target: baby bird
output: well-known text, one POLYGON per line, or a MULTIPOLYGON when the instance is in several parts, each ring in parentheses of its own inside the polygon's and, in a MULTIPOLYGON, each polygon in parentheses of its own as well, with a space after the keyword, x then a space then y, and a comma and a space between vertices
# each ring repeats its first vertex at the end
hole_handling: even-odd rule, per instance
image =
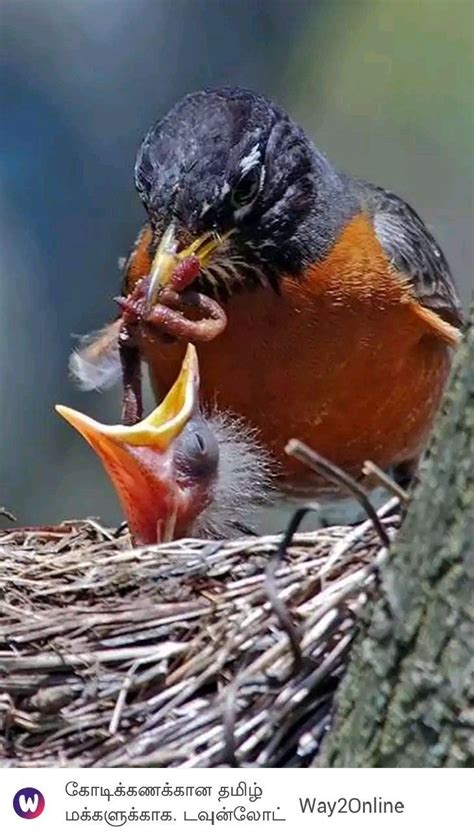
POLYGON ((228 413, 214 412, 207 416, 201 410, 199 396, 199 368, 195 347, 189 344, 178 378, 164 400, 143 420, 132 426, 102 424, 71 408, 57 405, 56 409, 87 441, 99 456, 113 484, 129 526, 130 534, 135 545, 153 544, 187 536, 220 538, 238 535, 252 523, 253 514, 258 506, 269 504, 273 491, 273 468, 271 457, 259 443, 254 431, 241 420, 228 413))

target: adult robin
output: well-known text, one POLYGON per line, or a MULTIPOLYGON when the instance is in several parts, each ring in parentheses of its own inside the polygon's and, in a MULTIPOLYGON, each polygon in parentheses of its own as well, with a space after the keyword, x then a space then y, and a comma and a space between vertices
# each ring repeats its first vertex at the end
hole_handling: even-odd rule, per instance
POLYGON ((189 345, 178 378, 162 402, 149 416, 132 426, 102 424, 75 410, 59 405, 55 408, 89 443, 99 456, 115 488, 127 520, 133 541, 137 544, 149 544, 186 536, 228 537, 241 533, 252 520, 255 508, 268 502, 272 494, 272 464, 268 455, 242 421, 214 410, 210 416, 203 413, 200 406, 198 361, 194 347, 189 345))
MULTIPOLYGON (((157 400, 168 391, 177 375, 188 338, 198 343, 204 401, 235 412, 260 430, 261 439, 279 460, 284 476, 302 481, 301 466, 283 454, 288 437, 299 437, 328 459, 357 476, 367 458, 384 468, 416 461, 426 441, 449 372, 451 351, 459 341, 462 313, 446 260, 438 244, 414 210, 393 193, 337 171, 286 113, 263 96, 241 89, 201 91, 186 97, 149 131, 140 148, 135 168, 136 186, 149 216, 124 267, 122 306, 130 321, 136 313, 132 343, 148 367, 157 400), (180 331, 167 316, 176 308, 160 299, 178 269, 191 267, 191 292, 222 310, 221 324, 213 311, 200 319, 199 310, 181 319, 190 326, 180 331)), ((117 341, 120 319, 74 357, 71 367, 84 387, 103 386, 115 378, 118 367, 117 341)))

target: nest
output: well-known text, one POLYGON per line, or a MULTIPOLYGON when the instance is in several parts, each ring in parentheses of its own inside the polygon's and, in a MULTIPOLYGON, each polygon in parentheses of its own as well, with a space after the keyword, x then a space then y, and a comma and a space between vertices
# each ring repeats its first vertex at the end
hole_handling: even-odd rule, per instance
MULTIPOLYGON (((370 519, 356 526, 325 527, 314 532, 296 534, 297 519, 285 536, 246 537, 231 542, 185 541, 131 550, 127 535, 117 536, 92 520, 66 523, 56 528, 6 530, 0 538, 1 629, 0 634, 0 704, 2 764, 12 766, 213 766, 217 765, 292 766, 308 765, 314 758, 331 721, 334 694, 344 671, 362 607, 375 588, 378 568, 389 553, 370 519)), ((401 521, 397 500, 391 500, 378 513, 387 536, 392 539, 401 521)))

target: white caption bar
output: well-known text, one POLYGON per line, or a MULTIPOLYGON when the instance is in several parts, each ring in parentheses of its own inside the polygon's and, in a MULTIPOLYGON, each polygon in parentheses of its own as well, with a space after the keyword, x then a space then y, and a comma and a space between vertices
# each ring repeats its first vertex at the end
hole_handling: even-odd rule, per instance
POLYGON ((434 836, 450 834, 455 822, 468 824, 471 819, 470 804, 473 776, 468 770, 412 769, 222 769, 1 769, 0 804, 2 834, 14 838, 21 836, 74 838, 113 835, 115 829, 123 836, 191 835, 200 836, 288 836, 288 828, 296 827, 299 838, 307 836, 352 836, 399 838, 401 833, 406 835, 427 834, 434 836))

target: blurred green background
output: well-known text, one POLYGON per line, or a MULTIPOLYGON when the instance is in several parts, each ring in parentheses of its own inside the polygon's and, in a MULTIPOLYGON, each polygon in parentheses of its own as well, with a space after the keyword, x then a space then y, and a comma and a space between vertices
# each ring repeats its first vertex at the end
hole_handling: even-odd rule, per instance
POLYGON ((474 4, 468 0, 162 0, 2 0, 2 148, 0 170, 3 186, 0 202, 2 237, 0 293, 0 503, 15 511, 21 523, 42 523, 94 513, 113 523, 120 519, 114 496, 92 451, 52 410, 54 402, 67 403, 107 421, 117 420, 120 398, 119 389, 105 395, 79 393, 68 379, 67 360, 76 335, 99 327, 116 312, 112 300, 118 289, 117 257, 126 253, 144 217, 133 184, 133 164, 139 142, 150 125, 185 93, 207 86, 242 85, 267 93, 294 115, 338 167, 388 187, 410 201, 435 233, 448 258, 465 305, 472 295, 472 240, 473 42, 474 4))

